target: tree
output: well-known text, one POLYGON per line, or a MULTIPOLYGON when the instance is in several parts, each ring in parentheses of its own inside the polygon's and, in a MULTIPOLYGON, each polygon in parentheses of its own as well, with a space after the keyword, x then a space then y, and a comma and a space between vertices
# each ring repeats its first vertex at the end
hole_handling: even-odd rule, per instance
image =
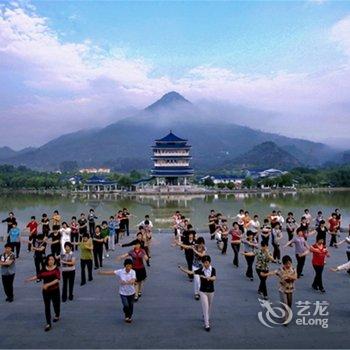
POLYGON ((204 186, 209 187, 214 187, 215 183, 214 185, 214 182, 211 177, 207 177, 206 179, 205 177, 204 183, 203 181, 204 186))
POLYGON ((129 188, 130 186, 131 188, 132 180, 130 177, 126 176, 121 176, 118 181, 118 184, 122 187, 129 188))
POLYGON ((227 188, 231 190, 235 189, 235 186, 234 182, 230 182, 227 184, 227 188))
POLYGON ((254 181, 251 177, 247 177, 243 182, 243 187, 245 187, 249 188, 253 187, 254 183, 254 181))
POLYGON ((142 176, 142 174, 136 170, 132 170, 130 173, 130 178, 134 181, 140 180, 142 176))
POLYGON ((281 176, 277 179, 278 181, 278 185, 282 187, 285 186, 285 187, 289 187, 293 185, 293 176, 289 173, 288 173, 281 176))

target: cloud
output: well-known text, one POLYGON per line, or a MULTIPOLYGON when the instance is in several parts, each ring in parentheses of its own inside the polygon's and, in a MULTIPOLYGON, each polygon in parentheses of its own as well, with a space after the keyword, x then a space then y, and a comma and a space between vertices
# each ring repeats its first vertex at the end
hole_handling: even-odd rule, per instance
POLYGON ((330 35, 331 40, 337 44, 340 50, 350 57, 350 15, 348 15, 348 16, 339 21, 332 27, 331 32, 331 37, 330 35))
POLYGON ((328 1, 326 0, 307 0, 308 3, 310 3, 318 5, 322 5, 328 1))
POLYGON ((350 16, 344 18, 331 27, 326 41, 331 41, 345 58, 342 67, 311 74, 280 71, 270 75, 244 74, 230 69, 208 65, 195 66, 178 79, 172 79, 165 75, 155 77, 153 64, 142 57, 128 57, 122 47, 106 51, 87 39, 81 42, 70 42, 62 39, 61 35, 50 28, 48 19, 38 15, 33 6, 23 7, 11 4, 0 7, 0 93, 7 98, 0 102, 0 132, 3 136, 2 143, 16 147, 39 145, 60 134, 88 127, 101 126, 128 115, 137 108, 142 108, 169 91, 176 90, 194 102, 204 100, 213 102, 212 106, 224 105, 225 120, 229 120, 230 112, 238 106, 245 106, 256 114, 248 113, 245 118, 239 118, 236 113, 232 121, 287 134, 313 138, 323 138, 330 130, 335 134, 346 135, 350 132, 348 105, 350 98, 350 16), (259 110, 264 117, 259 119, 259 110))
POLYGON ((0 24, 2 29, 0 35, 0 52, 4 59, 2 67, 21 72, 24 78, 24 84, 28 87, 39 90, 54 91, 64 90, 74 93, 88 92, 95 80, 104 79, 113 81, 126 88, 135 89, 140 88, 147 83, 151 67, 141 59, 127 59, 119 49, 119 53, 107 52, 93 45, 88 39, 81 43, 64 43, 59 39, 59 34, 54 32, 49 28, 47 19, 40 17, 33 11, 26 11, 22 8, 16 7, 12 8, 6 7, 1 11, 0 24))

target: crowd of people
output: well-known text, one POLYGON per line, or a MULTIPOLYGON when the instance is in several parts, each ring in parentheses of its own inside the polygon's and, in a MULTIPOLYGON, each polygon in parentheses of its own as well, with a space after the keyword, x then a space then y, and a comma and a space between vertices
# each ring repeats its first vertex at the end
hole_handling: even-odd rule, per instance
MULTIPOLYGON (((150 266, 153 224, 148 214, 137 226, 134 239, 127 239, 130 234, 130 212, 125 208, 107 219, 98 217, 92 208, 87 215, 81 213, 78 219, 73 215, 70 220, 64 221, 58 211, 54 211, 51 217, 44 213, 39 221, 33 215, 22 231, 18 226, 16 216, 11 212, 2 222, 7 224, 7 235, 4 250, 0 257, 2 280, 7 302, 11 303, 15 300, 13 286, 16 270, 16 261, 21 255, 21 243, 26 243, 27 253, 33 254, 33 276, 26 278, 27 282, 42 283, 42 292, 45 309, 46 324, 45 331, 49 331, 53 324, 60 320, 60 303, 74 300, 76 269, 79 258, 80 264, 80 285, 83 286, 94 279, 93 269, 103 276, 115 276, 119 284, 119 291, 126 323, 132 323, 134 304, 142 297, 143 287, 150 266), (113 256, 116 264, 123 260, 123 267, 116 270, 103 270, 104 262, 111 257, 117 249, 131 247, 128 252, 113 256), (51 303, 55 317, 51 317, 51 303)), ((290 211, 285 218, 280 211, 273 210, 261 223, 258 215, 251 216, 248 211, 240 210, 236 216, 228 218, 212 209, 208 217, 208 231, 201 234, 194 229, 189 219, 177 211, 172 218, 172 227, 175 237, 171 245, 184 254, 186 266, 178 266, 193 284, 194 299, 200 300, 205 330, 210 331, 210 318, 214 295, 217 271, 213 264, 205 241, 212 241, 222 255, 227 255, 230 242, 233 253, 232 266, 238 269, 244 257, 246 264, 246 278, 253 282, 255 276, 259 279, 258 293, 261 298, 268 299, 266 279, 275 275, 279 281, 280 300, 291 308, 295 283, 303 274, 306 256, 312 253, 312 264, 315 274, 311 287, 324 294, 323 271, 330 248, 335 249, 345 243, 348 263, 329 269, 333 271, 347 270, 350 274, 350 234, 339 241, 342 224, 341 214, 338 208, 326 219, 320 210, 314 219, 307 208, 304 214, 298 221, 290 211), (295 250, 295 265, 289 253, 289 247, 295 250), (282 240, 286 232, 288 242, 282 246, 282 240), (277 264, 275 269, 270 268, 271 264, 277 264)))
POLYGON ((13 286, 16 270, 16 260, 20 258, 21 245, 24 241, 27 246, 27 253, 33 254, 35 275, 27 278, 26 282, 36 281, 38 283, 42 282, 42 292, 45 309, 46 322, 45 331, 49 331, 52 327, 52 323, 60 321, 60 308, 61 302, 74 301, 74 288, 76 276, 76 266, 80 257, 80 286, 86 285, 87 281, 93 281, 93 269, 102 275, 115 275, 120 283, 119 291, 125 316, 125 322, 132 323, 133 303, 141 297, 143 283, 147 276, 144 261, 150 266, 150 245, 153 225, 148 215, 138 224, 136 238, 121 244, 121 239, 126 239, 130 234, 130 212, 125 208, 110 216, 108 220, 100 220, 96 215, 94 209, 90 209, 88 215, 81 213, 78 220, 74 215, 70 221, 64 221, 56 209, 50 219, 45 212, 39 222, 33 215, 23 230, 18 227, 17 220, 13 212, 9 213, 8 217, 1 221, 7 224, 7 235, 4 250, 0 257, 2 280, 7 302, 11 303, 15 300, 13 286), (116 250, 116 247, 133 247, 128 253, 116 257, 116 262, 124 258, 124 269, 109 271, 101 270, 104 260, 109 258, 111 253, 116 250), (54 317, 51 319, 51 303, 54 311, 54 317), (62 279, 62 292, 59 286, 62 279))
POLYGON ((346 242, 346 254, 347 262, 339 266, 329 269, 334 272, 345 270, 350 274, 350 226, 349 234, 339 241, 338 239, 341 235, 341 214, 338 208, 328 218, 324 218, 323 214, 320 210, 314 219, 307 208, 299 222, 290 211, 285 219, 281 211, 273 210, 261 223, 258 214, 251 216, 249 212, 241 209, 230 226, 228 218, 212 209, 208 217, 208 228, 209 234, 207 238, 198 235, 187 218, 178 211, 173 215, 173 224, 175 239, 173 245, 183 249, 187 267, 179 266, 180 270, 188 274, 190 281, 194 280, 194 298, 201 301, 205 329, 210 332, 210 312, 214 294, 214 283, 216 279, 216 270, 211 264, 211 258, 208 253, 205 243, 205 239, 216 240, 216 244, 222 255, 226 255, 229 241, 231 245, 233 254, 233 267, 238 268, 241 262, 240 256, 244 256, 246 263, 246 276, 250 281, 254 281, 254 261, 256 274, 259 279, 258 294, 264 299, 268 300, 268 294, 266 281, 269 276, 276 276, 279 280, 280 301, 292 308, 293 294, 296 280, 304 276, 303 271, 307 254, 312 254, 312 265, 315 273, 311 288, 322 293, 326 292, 323 283, 323 272, 326 261, 330 256, 328 247, 337 248, 346 242), (288 247, 294 247, 296 266, 293 265, 293 260, 288 251, 288 247), (287 243, 282 246, 282 240, 285 231, 287 235, 287 243), (270 270, 271 263, 276 264, 276 269, 270 270))

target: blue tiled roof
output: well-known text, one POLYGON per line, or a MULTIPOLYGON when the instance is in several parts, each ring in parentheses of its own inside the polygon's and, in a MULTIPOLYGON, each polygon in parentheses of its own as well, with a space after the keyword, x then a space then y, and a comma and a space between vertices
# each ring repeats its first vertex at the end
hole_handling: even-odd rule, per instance
POLYGON ((160 143, 153 146, 151 147, 155 149, 171 148, 169 149, 173 148, 177 149, 178 148, 186 149, 191 148, 191 146, 187 144, 173 143, 167 143, 169 144, 163 143, 165 144, 160 143))
POLYGON ((155 176, 168 177, 172 177, 189 176, 193 176, 193 172, 187 172, 189 171, 183 172, 176 171, 168 172, 162 172, 152 171, 152 175, 155 176))
POLYGON ((194 174, 194 170, 192 168, 188 167, 156 167, 158 168, 154 168, 151 170, 151 174, 157 176, 179 176, 190 175, 190 176, 194 174))
POLYGON ((182 139, 177 136, 170 131, 168 135, 167 135, 161 139, 157 139, 156 142, 187 142, 187 140, 186 139, 182 139))
POLYGON ((101 177, 94 175, 86 181, 86 184, 102 184, 100 185, 117 184, 115 183, 117 182, 108 180, 103 177, 101 177))
POLYGON ((153 167, 152 171, 153 170, 194 170, 191 167, 187 166, 180 166, 176 167, 176 166, 162 166, 158 167, 153 167))

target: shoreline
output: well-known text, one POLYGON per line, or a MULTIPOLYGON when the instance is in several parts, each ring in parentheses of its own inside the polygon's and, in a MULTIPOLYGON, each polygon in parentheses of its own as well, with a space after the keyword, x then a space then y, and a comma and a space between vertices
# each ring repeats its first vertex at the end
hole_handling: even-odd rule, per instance
POLYGON ((216 195, 239 194, 278 194, 282 193, 286 194, 301 193, 330 192, 345 192, 350 191, 350 187, 341 187, 325 188, 320 187, 316 188, 286 188, 264 189, 237 189, 233 190, 223 189, 204 189, 180 191, 156 191, 152 192, 148 191, 109 191, 89 192, 60 189, 54 190, 41 190, 19 189, 12 189, 10 190, 0 189, 0 195, 14 194, 18 194, 57 195, 63 195, 67 196, 72 195, 115 195, 123 197, 136 196, 180 196, 203 195, 216 195))

